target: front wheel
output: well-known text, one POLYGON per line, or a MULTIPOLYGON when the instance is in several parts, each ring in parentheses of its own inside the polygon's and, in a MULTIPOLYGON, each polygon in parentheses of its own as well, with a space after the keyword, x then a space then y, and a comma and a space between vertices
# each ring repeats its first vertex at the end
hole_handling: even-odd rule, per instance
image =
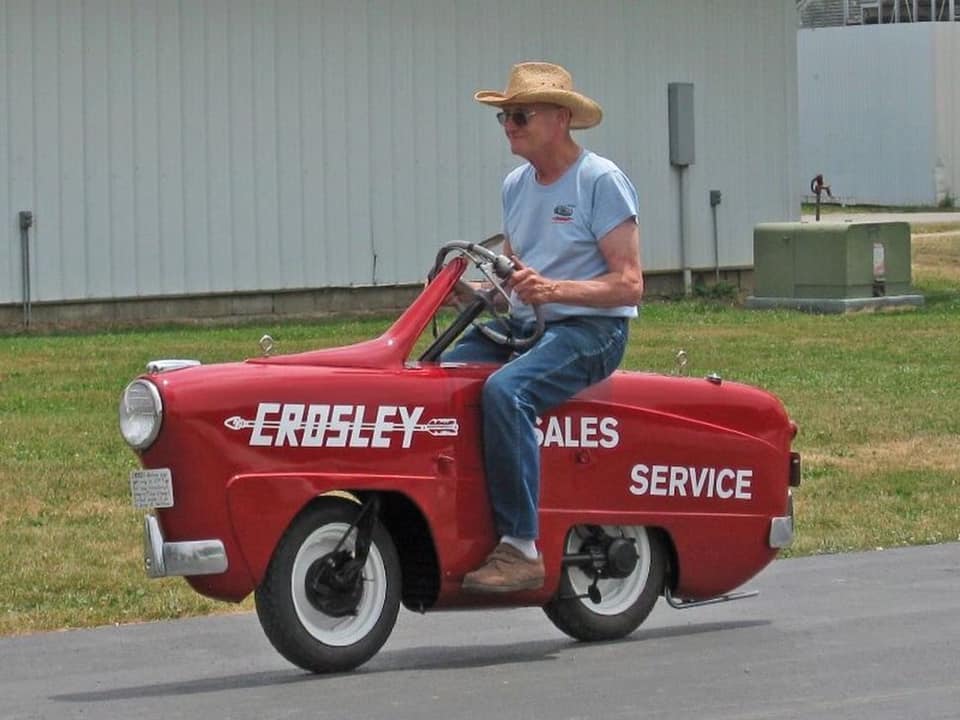
MULTIPOLYGON (((594 578, 578 566, 568 565, 563 568, 558 593, 544 608, 545 613, 557 628, 573 638, 584 641, 598 641, 622 638, 635 630, 649 615, 663 589, 667 562, 666 544, 660 534, 640 526, 603 526, 602 531, 606 536, 634 541, 637 557, 635 568, 626 577, 611 577, 599 580, 596 588, 600 593, 599 603, 587 597, 594 578)), ((564 545, 564 555, 581 554, 596 530, 583 526, 576 526, 570 531, 564 545)))
POLYGON ((316 673, 344 672, 353 669, 365 662, 381 648, 392 630, 399 610, 401 577, 398 555, 389 533, 376 521, 373 526, 368 555, 361 568, 355 559, 358 529, 354 526, 361 512, 361 506, 346 500, 314 504, 297 517, 278 544, 263 580, 255 594, 257 614, 267 638, 284 657, 297 666, 316 673))

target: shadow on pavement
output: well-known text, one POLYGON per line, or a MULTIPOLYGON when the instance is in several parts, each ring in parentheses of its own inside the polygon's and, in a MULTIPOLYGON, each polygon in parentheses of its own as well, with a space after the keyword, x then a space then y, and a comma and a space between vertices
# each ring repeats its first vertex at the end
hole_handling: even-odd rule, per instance
POLYGON ((424 646, 381 652, 366 665, 350 674, 316 675, 298 670, 259 672, 91 691, 51 695, 50 700, 69 703, 90 703, 172 696, 184 696, 236 689, 266 687, 355 676, 367 676, 398 671, 467 669, 517 663, 552 661, 565 650, 603 645, 625 645, 648 641, 769 625, 769 620, 753 621, 704 623, 669 627, 637 632, 626 638, 605 643, 580 643, 564 638, 503 645, 424 646))

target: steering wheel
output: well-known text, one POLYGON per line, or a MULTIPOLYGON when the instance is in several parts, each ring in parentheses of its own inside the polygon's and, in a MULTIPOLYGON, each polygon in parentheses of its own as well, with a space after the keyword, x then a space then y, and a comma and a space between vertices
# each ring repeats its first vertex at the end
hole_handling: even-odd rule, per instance
POLYGON ((546 325, 539 305, 533 305, 535 324, 530 334, 520 337, 514 335, 508 320, 509 314, 501 310, 498 301, 502 299, 509 309, 510 295, 507 284, 515 268, 513 262, 505 255, 496 253, 481 244, 461 241, 454 241, 443 246, 438 253, 434 267, 430 274, 431 279, 443 268, 448 254, 455 252, 471 261, 489 283, 489 288, 479 289, 462 280, 458 281, 454 291, 455 305, 460 314, 452 327, 457 327, 457 334, 471 322, 482 334, 493 342, 520 352, 530 348, 542 337, 546 325), (477 319, 485 311, 495 320, 495 326, 480 323, 477 319))

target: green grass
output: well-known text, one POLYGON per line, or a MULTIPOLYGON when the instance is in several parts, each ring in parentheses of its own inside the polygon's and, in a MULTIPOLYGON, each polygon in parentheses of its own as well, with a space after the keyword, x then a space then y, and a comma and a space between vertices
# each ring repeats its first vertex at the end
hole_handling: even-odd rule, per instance
MULTIPOLYGON (((959 540, 960 532, 960 240, 939 238, 915 245, 916 280, 928 303, 921 310, 822 317, 787 311, 750 311, 706 296, 690 301, 648 303, 633 329, 625 368, 673 372, 676 352, 686 350, 692 376, 718 371, 726 378, 763 386, 780 396, 801 428, 795 447, 804 455, 804 482, 796 493, 797 536, 791 555, 959 540)), ((126 477, 137 461, 118 436, 115 410, 121 389, 151 358, 195 357, 209 363, 256 355, 259 336, 268 331, 277 340, 277 353, 355 342, 381 333, 391 318, 367 318, 347 322, 281 323, 209 328, 159 328, 131 331, 0 336, 0 578, 0 634, 178 617, 233 609, 195 595, 181 579, 146 580, 140 563, 142 513, 131 508, 126 477)))

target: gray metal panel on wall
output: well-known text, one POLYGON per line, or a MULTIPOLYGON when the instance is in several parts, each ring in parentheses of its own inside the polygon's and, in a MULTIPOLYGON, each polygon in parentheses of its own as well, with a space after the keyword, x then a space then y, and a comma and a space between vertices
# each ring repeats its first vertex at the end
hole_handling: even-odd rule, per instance
POLYGON ((621 164, 640 190, 645 266, 652 271, 679 268, 677 178, 667 159, 667 83, 679 81, 695 83, 697 161, 685 177, 692 265, 709 267, 713 258, 709 189, 724 191, 718 214, 721 265, 750 265, 753 223, 796 216, 795 9, 792 0, 645 2, 626 0, 513 2, 506 0, 98 0, 0 0, 0 303, 20 301, 18 210, 33 210, 33 300, 61 300, 410 282, 422 279, 439 245, 447 239, 480 239, 500 230, 500 179, 521 160, 511 156, 492 112, 471 100, 477 88, 502 88, 513 61, 548 58, 568 65, 579 87, 602 103, 607 114, 601 127, 577 134, 582 143, 621 164))
POLYGON ((822 172, 834 193, 845 201, 898 205, 935 203, 935 111, 932 37, 937 23, 907 23, 843 28, 806 29, 798 31, 801 178, 808 180, 822 172))

